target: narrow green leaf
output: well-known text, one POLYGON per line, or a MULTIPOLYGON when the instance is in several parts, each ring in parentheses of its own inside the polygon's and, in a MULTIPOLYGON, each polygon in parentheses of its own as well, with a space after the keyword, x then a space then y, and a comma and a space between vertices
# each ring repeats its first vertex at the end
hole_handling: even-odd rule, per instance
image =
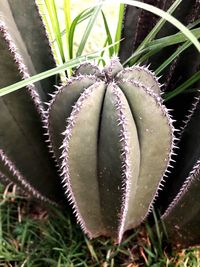
POLYGON ((71 13, 70 4, 70 0, 64 0, 64 8, 65 20, 65 24, 66 30, 68 33, 70 28, 71 22, 71 13))
MULTIPOLYGON (((81 17, 80 18, 77 22, 77 25, 90 17, 92 12, 91 11, 90 9, 89 11, 85 13, 86 14, 81 17)), ((65 28, 61 33, 62 36, 64 36, 66 32, 65 28)), ((79 14, 81 14, 85 12, 85 9, 84 11, 79 14)), ((53 42, 57 41, 55 39, 54 38, 53 42)), ((70 22, 70 28, 71 26, 72 22, 71 24, 70 22)), ((86 10, 88 10, 87 8, 86 10)), ((70 32, 70 29, 69 30, 70 32)))
POLYGON ((52 26, 51 18, 46 5, 43 0, 37 1, 37 3, 44 22, 49 39, 51 43, 51 49, 52 49, 55 60, 58 65, 62 63, 62 61, 58 45, 57 44, 57 40, 56 40, 52 26))
MULTIPOLYGON (((107 16, 105 16, 103 11, 101 11, 103 19, 106 32, 107 36, 107 40, 106 44, 107 42, 110 46, 113 42, 112 37, 110 32, 106 17, 107 16)), ((110 58, 113 56, 114 52, 114 47, 110 47, 109 50, 109 54, 110 58)))
POLYGON ((167 101, 179 94, 181 93, 196 82, 200 80, 200 71, 197 72, 189 79, 179 86, 174 90, 172 92, 166 93, 164 99, 165 97, 165 101, 167 101))
MULTIPOLYGON (((151 56, 155 54, 162 49, 166 47, 184 42, 188 40, 182 32, 179 32, 179 33, 168 36, 154 40, 152 41, 148 44, 141 50, 137 52, 136 52, 123 63, 123 65, 129 64, 128 63, 129 61, 134 60, 135 64, 137 62, 143 62, 149 58, 151 56), (142 58, 138 58, 144 53, 146 53, 142 58)), ((195 35, 195 37, 199 39, 200 37, 200 28, 198 28, 196 29, 190 31, 195 35)))
POLYGON ((102 6, 102 4, 98 5, 97 5, 94 10, 89 22, 86 28, 86 30, 85 30, 81 41, 76 54, 77 58, 79 56, 81 56, 87 41, 91 31, 94 25, 96 19, 98 15, 101 10, 102 6))
POLYGON ((57 13, 56 5, 54 0, 45 0, 45 2, 51 22, 53 30, 53 32, 55 36, 57 43, 57 44, 59 48, 61 58, 64 63, 65 60, 65 54, 64 52, 62 38, 60 28, 59 21, 57 13))
POLYGON ((160 49, 161 48, 157 48, 153 50, 151 50, 143 56, 136 61, 135 64, 142 63, 144 62, 149 58, 159 52, 162 48, 160 49))
POLYGON ((72 68, 77 66, 81 63, 86 61, 89 59, 93 59, 98 58, 98 53, 93 53, 88 55, 79 57, 75 59, 69 61, 57 67, 41 73, 33 76, 29 78, 19 82, 3 88, 1 89, 0 90, 0 97, 7 94, 15 91, 28 85, 49 77, 53 75, 57 74, 69 68, 72 68))
POLYGON ((184 44, 177 48, 175 52, 166 60, 156 69, 155 74, 157 75, 161 73, 170 63, 184 51, 190 46, 191 46, 191 42, 189 41, 185 42, 184 44))
POLYGON ((90 8, 92 9, 87 9, 83 11, 75 18, 71 24, 70 30, 69 33, 69 53, 71 60, 73 57, 73 53, 74 35, 76 27, 79 23, 91 16, 91 15, 93 12, 94 8, 90 8))
MULTIPOLYGON (((67 62, 57 67, 44 72, 40 73, 22 81, 16 83, 9 86, 3 87, 5 88, 0 88, 0 97, 7 94, 15 91, 28 85, 47 78, 59 73, 63 71, 77 66, 84 62, 89 60, 96 59, 100 58, 99 54, 103 51, 109 48, 111 46, 106 46, 108 47, 105 47, 100 50, 93 53, 87 54, 88 55, 78 57, 67 62)), ((113 46, 117 43, 113 43, 112 46, 113 46)))
MULTIPOLYGON (((98 60, 98 64, 99 66, 101 61, 104 67, 106 63, 104 59, 103 58, 105 51, 106 50, 103 50, 100 55, 101 59, 98 60)), ((106 47, 108 42, 108 37, 107 37, 104 43, 103 47, 106 47)))
MULTIPOLYGON (((65 61, 67 61, 71 59, 70 57, 69 46, 69 34, 71 23, 71 16, 70 12, 71 14, 70 5, 70 0, 64 0, 64 4, 63 2, 64 8, 65 24, 65 29, 66 43, 67 53, 65 55, 65 61)), ((70 77, 72 73, 71 69, 70 69, 66 72, 68 73, 68 77, 70 77)), ((62 33, 61 31, 61 35, 62 37, 62 33)))
POLYGON ((200 18, 191 23, 189 23, 188 28, 189 29, 191 29, 195 27, 199 24, 200 24, 200 18))
MULTIPOLYGON (((123 23, 124 11, 125 7, 124 4, 120 4, 119 9, 118 22, 115 35, 115 42, 120 41, 121 37, 122 27, 123 23)), ((115 54, 118 54, 120 46, 120 43, 116 45, 115 48, 115 54)))
MULTIPOLYGON (((137 49, 133 55, 144 48, 151 40, 155 38, 156 34, 158 33, 165 23, 167 19, 160 13, 158 15, 157 11, 165 12, 155 7, 152 8, 152 6, 144 3, 141 3, 137 1, 126 1, 125 0, 126 4, 128 4, 142 8, 155 14, 161 17, 162 17, 155 26, 152 30, 146 37, 137 49), (156 13, 152 12, 156 10, 156 13)), ((176 9, 181 2, 183 0, 176 0, 173 5, 169 8, 166 14, 168 14, 168 17, 176 9)), ((137 57, 133 60, 131 60, 130 64, 133 65, 138 58, 137 57)), ((171 24, 171 20, 167 20, 170 22, 171 24)), ((130 61, 130 59, 126 60, 129 61, 130 61)), ((122 2, 121 0, 120 2, 122 2)))
MULTIPOLYGON (((163 48, 170 45, 174 45, 183 42, 188 41, 188 38, 181 32, 178 33, 170 36, 168 36, 152 41, 150 44, 151 49, 163 48)), ((191 32, 197 39, 200 38, 200 28, 195 28, 197 29, 191 30, 191 32)))

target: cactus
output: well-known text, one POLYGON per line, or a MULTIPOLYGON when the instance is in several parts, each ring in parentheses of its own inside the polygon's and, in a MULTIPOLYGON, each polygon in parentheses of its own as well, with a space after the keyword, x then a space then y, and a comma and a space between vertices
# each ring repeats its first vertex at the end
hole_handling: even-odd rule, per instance
MULTIPOLYGON (((1 114, 0 119, 0 168, 2 175, 13 181, 25 189, 30 194, 42 200, 51 203, 60 201, 62 190, 59 182, 57 178, 57 172, 49 155, 45 142, 42 120, 44 116, 44 110, 42 102, 48 99, 47 93, 47 89, 53 90, 54 79, 47 80, 49 81, 37 83, 37 85, 29 85, 25 88, 21 90, 0 98, 0 110, 1 114)), ((20 5, 14 1, 5 1, 0 4, 1 19, 0 20, 0 49, 1 53, 0 62, 0 71, 1 75, 0 84, 1 88, 28 77, 47 68, 51 68, 55 65, 53 58, 50 52, 50 47, 43 28, 41 24, 41 20, 36 6, 32 3, 20 5), (23 19, 25 19, 28 16, 26 27, 30 30, 30 34, 25 31, 23 19), (32 31, 30 27, 37 27, 38 31, 32 31), (45 40, 42 45, 37 36, 45 40), (21 12, 24 12, 22 16, 21 12)))
POLYGON ((199 204, 200 170, 200 145, 198 141, 200 137, 200 132, 198 132, 200 116, 200 97, 197 97, 189 116, 183 132, 182 137, 179 143, 180 150, 178 154, 177 161, 174 165, 174 169, 171 175, 176 178, 169 183, 163 193, 166 201, 161 203, 164 211, 165 209, 163 216, 162 216, 170 237, 174 244, 180 244, 185 247, 199 244, 200 237, 199 228, 200 219, 199 212, 200 208, 199 204))
MULTIPOLYGON (((173 167, 158 197, 154 206, 161 211, 163 221, 166 226, 170 241, 175 245, 179 244, 179 246, 184 247, 195 245, 199 245, 200 237, 198 228, 200 220, 199 213, 199 162, 200 158, 199 143, 199 134, 198 130, 199 124, 199 91, 189 94, 181 94, 166 103, 167 108, 172 110, 173 117, 176 118, 175 126, 180 132, 175 135, 181 139, 175 143, 179 149, 175 149, 174 153, 178 155, 174 158, 173 167)), ((119 55, 122 62, 128 58, 155 24, 156 19, 152 14, 148 14, 144 11, 139 10, 134 7, 127 6, 124 16, 124 28, 122 34, 123 41, 120 47, 119 55)), ((162 74, 160 82, 164 84, 163 90, 169 93, 199 70, 200 54, 192 47, 190 47, 170 64, 162 74)), ((199 1, 193 0, 189 0, 181 3, 173 15, 187 25, 198 19, 200 7, 199 1)), ((177 47, 165 48, 149 58, 146 64, 151 64, 151 68, 155 69, 171 55, 177 48, 177 47)), ((172 34, 175 30, 167 23, 156 36, 159 38, 172 34)), ((145 1, 163 9, 167 10, 173 1, 155 1, 147 0, 145 1)), ((199 88, 199 82, 197 82, 194 87, 199 88)))
MULTIPOLYGON (((78 222, 90 238, 102 235, 112 237, 116 243, 121 242, 124 231, 136 227, 148 217, 155 206, 160 209, 172 241, 186 246, 199 243, 200 237, 198 233, 199 217, 199 205, 198 198, 200 163, 198 137, 200 102, 198 94, 179 135, 167 107, 163 104, 161 86, 154 73, 146 67, 137 65, 124 69, 118 59, 114 58, 103 70, 90 63, 84 63, 77 68, 73 77, 55 91, 55 77, 39 82, 35 85, 31 84, 21 90, 0 98, 0 179, 7 184, 11 181, 40 201, 63 206, 64 199, 68 198, 78 222), (187 211, 192 206, 191 213, 187 211), (44 106, 45 101, 49 107, 44 106)), ((1 75, 0 88, 55 66, 46 34, 36 6, 33 1, 28 4, 23 1, 5 0, 0 5, 0 71, 1 75)), ((138 43, 145 32, 136 32, 138 43)), ((132 9, 141 16, 141 22, 145 19, 144 14, 135 9, 132 9)), ((164 6, 168 1, 152 1, 164 6)), ((155 56, 154 67, 159 60, 155 56)), ((128 22, 125 15, 125 30, 128 22)), ((183 8, 178 11, 183 13, 183 8)), ((144 31, 149 30, 144 26, 144 31)))
MULTIPOLYGON (((35 74, 45 71, 46 69, 55 67, 55 63, 51 49, 42 20, 38 11, 38 8, 34 0, 27 4, 24 0, 3 0, 0 5, 0 31, 7 43, 7 52, 17 64, 23 79, 25 79, 35 74)), ((36 85, 36 90, 43 102, 49 100, 49 93, 53 92, 56 81, 54 75, 48 79, 40 81, 36 85)), ((12 79, 1 81, 1 87, 7 86, 20 80, 19 73, 18 76, 15 80, 12 79)), ((2 62, 6 62, 6 57, 9 56, 5 54, 5 58, 1 58, 2 62)), ((2 77, 6 74, 6 70, 1 70, 2 77)), ((10 67, 10 74, 12 67, 10 67)))
POLYGON ((163 178, 169 166, 174 143, 174 130, 170 116, 167 110, 163 105, 160 95, 160 86, 155 76, 147 68, 136 66, 124 70, 117 58, 111 60, 110 64, 101 71, 88 63, 80 66, 76 72, 77 76, 72 78, 66 85, 58 89, 50 102, 45 121, 49 136, 52 149, 55 153, 55 158, 62 171, 62 182, 69 200, 84 231, 92 238, 101 235, 112 236, 116 242, 120 242, 124 231, 139 225, 151 210, 157 191, 161 186, 163 178), (62 131, 64 138, 59 135, 62 131), (156 141, 160 139, 161 145, 156 141))
MULTIPOLYGON (((121 62, 123 62, 132 55, 137 47, 151 30, 158 20, 153 14, 136 8, 132 6, 126 6, 122 34, 122 41, 120 46, 119 57, 121 62)), ((166 92, 172 91, 188 79, 199 70, 200 54, 191 46, 172 62, 160 75, 162 75, 160 81, 163 85, 162 89, 166 92)), ((167 102, 166 104, 168 108, 173 110, 172 114, 176 119, 175 127, 179 128, 182 127, 182 122, 191 106, 194 101, 194 97, 196 97, 196 93, 192 93, 190 94, 181 94, 167 102)), ((198 0, 190 0, 186 1, 182 1, 173 13, 174 16, 186 25, 188 25, 198 19, 200 15, 200 4, 198 0)), ((165 60, 169 58, 174 51, 178 48, 178 45, 170 47, 162 49, 148 59, 145 64, 150 64, 152 69, 156 70, 165 60)), ((159 0, 144 0, 144 2, 151 4, 167 11, 174 1, 159 0)), ((168 23, 164 25, 156 36, 156 39, 168 36, 175 33, 175 28, 168 23)), ((199 85, 198 81, 196 89, 199 85)))

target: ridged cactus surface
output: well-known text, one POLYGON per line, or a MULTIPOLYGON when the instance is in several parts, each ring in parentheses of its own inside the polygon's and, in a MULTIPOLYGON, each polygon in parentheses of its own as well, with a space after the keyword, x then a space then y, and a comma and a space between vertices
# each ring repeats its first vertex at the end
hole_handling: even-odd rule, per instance
MULTIPOLYGON (((19 71, 18 76, 15 80, 4 80, 4 84, 1 83, 0 88, 11 84, 23 79, 25 79, 31 76, 56 66, 52 52, 42 20, 38 11, 38 7, 35 1, 15 0, 2 0, 0 3, 0 39, 2 44, 2 38, 7 41, 8 46, 7 50, 7 54, 14 59, 18 66, 19 71)), ((48 93, 54 92, 54 85, 56 81, 55 76, 49 78, 36 83, 35 89, 43 101, 47 101, 49 97, 48 93)), ((2 77, 6 75, 11 75, 12 73, 13 62, 11 62, 9 71, 5 69, 1 70, 2 77)), ((1 50, 1 58, 5 66, 5 65, 7 55, 1 50)))
MULTIPOLYGON (((60 202, 62 192, 60 182, 57 178, 57 173, 48 151, 45 141, 42 119, 44 116, 43 102, 49 98, 48 92, 53 92, 54 78, 50 78, 35 85, 31 84, 26 87, 11 94, 6 95, 0 98, 0 176, 5 177, 4 181, 12 181, 22 188, 25 192, 41 200, 51 203, 60 202)), ((47 69, 55 66, 55 64, 44 28, 36 5, 34 1, 27 2, 22 0, 18 1, 4 0, 0 4, 0 88, 10 85, 47 69)))
POLYGON ((116 242, 120 242, 124 232, 128 229, 138 226, 146 217, 152 208, 155 198, 169 167, 174 143, 174 130, 170 116, 162 101, 160 94, 160 86, 155 75, 146 68, 137 66, 124 70, 117 58, 113 58, 109 65, 101 71, 95 66, 88 63, 82 65, 77 69, 76 74, 66 85, 58 89, 50 102, 45 123, 48 130, 50 145, 58 164, 62 171, 62 182, 66 190, 66 194, 74 209, 77 219, 86 233, 92 238, 101 235, 112 236, 116 242))
POLYGON ((185 247, 199 244, 200 236, 199 226, 200 224, 200 207, 199 203, 200 195, 200 133, 199 125, 200 119, 200 93, 195 101, 186 121, 185 120, 185 125, 179 145, 180 148, 176 163, 174 165, 174 170, 172 173, 173 178, 174 178, 164 191, 167 196, 165 199, 165 205, 162 204, 166 209, 162 217, 166 226, 167 231, 170 238, 174 243, 185 247))
MULTIPOLYGON (((173 126, 173 122, 162 100, 161 86, 154 74, 145 67, 135 66, 124 69, 117 58, 113 58, 108 66, 101 70, 96 66, 87 63, 80 65, 72 78, 55 92, 55 77, 48 78, 0 98, 0 180, 6 184, 12 182, 16 184, 26 193, 41 201, 66 207, 62 200, 67 197, 82 228, 91 238, 101 235, 112 237, 117 243, 121 241, 124 232, 139 225, 151 212, 154 207, 159 209, 172 242, 186 246, 199 244, 200 236, 199 226, 200 154, 199 135, 200 107, 200 95, 196 91, 193 106, 188 94, 183 94, 168 104, 169 109, 174 106, 177 130, 173 126), (47 108, 43 104, 51 98, 47 108), (187 112, 186 121, 181 122, 187 112), (184 101, 179 100, 183 97, 184 101)), ((0 89, 56 66, 47 37, 35 1, 17 0, 1 0, 0 8, 0 89)), ((122 61, 131 55, 131 50, 141 42, 155 22, 155 17, 133 7, 127 7, 124 17, 124 29, 121 36, 126 39, 121 43, 119 55, 122 61)), ((191 49, 173 62, 161 79, 168 91, 197 71, 199 66, 199 54, 191 49)), ((187 23, 192 22, 199 17, 199 0, 183 1, 175 14, 187 23)), ((151 58, 151 67, 155 68, 172 53, 167 48, 151 58)), ((148 2, 163 8, 168 8, 173 1, 148 0, 148 2)), ((166 24, 158 36, 168 35, 172 29, 166 24)), ((196 88, 200 87, 198 82, 196 88)))

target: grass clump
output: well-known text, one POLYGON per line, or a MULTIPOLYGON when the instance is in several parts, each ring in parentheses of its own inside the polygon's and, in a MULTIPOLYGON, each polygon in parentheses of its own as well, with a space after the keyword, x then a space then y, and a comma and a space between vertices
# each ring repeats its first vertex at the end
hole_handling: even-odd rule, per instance
POLYGON ((121 245, 114 245, 111 240, 104 238, 99 238, 94 240, 90 240, 84 235, 74 220, 69 207, 67 211, 59 211, 55 208, 43 207, 26 197, 16 190, 15 186, 11 185, 5 189, 1 186, 0 219, 0 266, 16 267, 21 266, 26 267, 44 267, 48 266, 55 267, 65 267, 88 266, 92 267, 99 266, 105 267, 124 266, 128 267, 147 266, 167 266, 171 267, 176 266, 191 266, 195 267, 200 266, 200 250, 196 248, 173 252, 168 244, 164 239, 162 229, 157 229, 156 234, 152 232, 152 229, 147 225, 127 233, 121 245))

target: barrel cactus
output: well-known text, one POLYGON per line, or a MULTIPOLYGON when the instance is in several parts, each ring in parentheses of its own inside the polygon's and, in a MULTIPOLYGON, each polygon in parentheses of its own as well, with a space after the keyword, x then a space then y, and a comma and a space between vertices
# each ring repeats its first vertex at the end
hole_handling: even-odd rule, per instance
POLYGON ((137 66, 130 68, 124 69, 116 57, 102 71, 88 63, 81 65, 76 72, 76 76, 69 80, 66 85, 58 89, 50 102, 45 122, 50 139, 50 146, 54 152, 55 159, 62 170, 61 174, 63 185, 66 189, 66 194, 73 207, 77 218, 85 232, 91 237, 102 235, 111 236, 120 243, 124 231, 140 224, 151 210, 157 191, 162 185, 162 181, 169 167, 174 145, 174 130, 169 113, 163 104, 160 91, 160 85, 153 73, 146 68, 137 66), (63 133, 64 137, 59 133, 63 133))
MULTIPOLYGON (((66 197, 73 208, 76 217, 82 228, 91 238, 101 235, 112 237, 116 243, 120 242, 126 230, 136 227, 150 215, 153 207, 159 208, 171 239, 184 246, 198 244, 200 239, 199 226, 199 188, 200 154, 198 139, 200 97, 198 92, 182 128, 174 127, 174 122, 162 98, 161 85, 153 72, 146 67, 137 65, 123 68, 116 56, 103 70, 88 62, 79 66, 66 84, 55 89, 55 77, 49 78, 0 98, 0 179, 6 183, 12 181, 37 200, 61 207, 66 207, 66 197), (187 212, 191 206, 191 212, 187 212)), ((55 66, 47 36, 34 1, 28 4, 24 1, 5 0, 0 5, 0 71, 1 75, 0 88, 4 87, 55 66)), ((122 46, 119 54, 120 58, 128 57, 121 52, 131 53, 122 46)), ((129 8, 125 14, 124 29, 127 25, 126 20, 129 8)), ((195 66, 199 64, 196 56, 191 59, 195 62, 195 66)), ((154 65, 158 61, 155 56, 154 65)))

